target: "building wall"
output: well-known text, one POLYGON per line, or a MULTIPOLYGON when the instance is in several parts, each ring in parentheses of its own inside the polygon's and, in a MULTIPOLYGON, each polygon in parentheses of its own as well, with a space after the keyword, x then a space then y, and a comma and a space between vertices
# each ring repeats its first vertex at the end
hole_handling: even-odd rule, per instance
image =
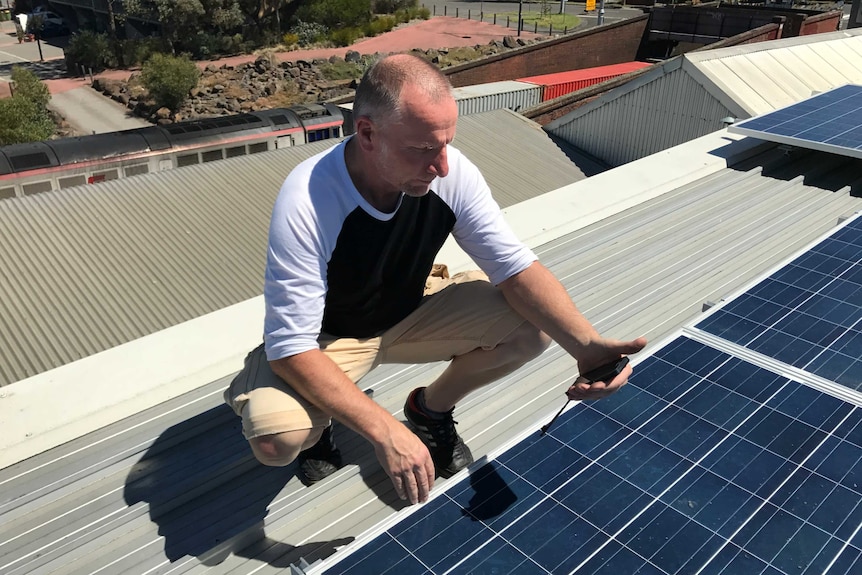
POLYGON ((453 86, 458 87, 499 81, 584 68, 629 62, 635 59, 650 17, 644 15, 621 22, 593 28, 483 59, 467 63, 444 70, 453 86))
POLYGON ((843 12, 839 10, 824 13, 820 15, 807 17, 802 23, 799 33, 800 36, 814 34, 829 32, 833 32, 839 29, 843 12))

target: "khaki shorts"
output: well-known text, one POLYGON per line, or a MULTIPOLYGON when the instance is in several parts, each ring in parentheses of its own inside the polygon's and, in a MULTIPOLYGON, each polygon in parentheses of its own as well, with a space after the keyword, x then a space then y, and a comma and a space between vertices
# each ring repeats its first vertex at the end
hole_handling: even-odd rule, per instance
MULTIPOLYGON (((379 336, 365 339, 336 338, 323 334, 319 339, 321 350, 339 366, 353 382, 357 382, 376 366, 385 363, 425 363, 448 360, 478 348, 493 349, 526 321, 508 305, 499 289, 491 285, 482 272, 465 272, 449 278, 445 270, 436 267, 435 271, 443 277, 429 277, 422 302, 412 314, 379 336)), ((330 417, 302 397, 272 371, 262 345, 248 354, 243 370, 237 375, 224 394, 225 400, 243 420, 243 434, 247 439, 289 431, 328 426, 330 417)))

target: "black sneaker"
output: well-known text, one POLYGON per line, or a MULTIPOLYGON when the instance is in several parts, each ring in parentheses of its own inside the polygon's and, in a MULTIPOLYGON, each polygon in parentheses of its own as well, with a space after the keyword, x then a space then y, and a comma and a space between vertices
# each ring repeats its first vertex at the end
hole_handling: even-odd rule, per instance
POLYGON ((321 480, 337 471, 342 465, 341 453, 336 447, 332 431, 332 424, 325 428, 319 441, 311 447, 300 452, 298 458, 299 468, 307 483, 312 484, 321 480))
POLYGON ((431 419, 421 411, 416 402, 416 396, 423 388, 417 388, 411 392, 405 404, 404 411, 407 420, 410 424, 414 433, 419 437, 429 450, 438 476, 448 478, 469 465, 474 461, 472 454, 455 429, 455 422, 452 416, 454 409, 449 411, 443 419, 431 419))

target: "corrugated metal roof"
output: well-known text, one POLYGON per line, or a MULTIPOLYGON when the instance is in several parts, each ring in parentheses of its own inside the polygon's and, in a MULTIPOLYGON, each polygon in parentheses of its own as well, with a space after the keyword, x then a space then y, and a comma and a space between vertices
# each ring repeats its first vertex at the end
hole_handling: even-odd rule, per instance
POLYGON ((808 98, 815 92, 820 92, 849 83, 862 83, 862 28, 790 38, 726 48, 688 53, 684 57, 720 90, 740 105, 752 117, 808 98))
POLYGON ((548 124, 545 128, 588 153, 614 166, 635 160, 723 128, 722 120, 727 117, 746 118, 807 98, 815 91, 822 91, 848 83, 862 83, 862 28, 688 53, 667 61, 624 85, 606 93, 591 102, 548 124))
POLYGON ((682 61, 678 58, 651 71, 621 87, 546 125, 545 129, 576 147, 614 166, 632 161, 722 128, 721 119, 729 114, 727 107, 688 74, 681 66, 682 61))
MULTIPOLYGON (((287 172, 300 161, 332 145, 329 141, 74 188, 0 202, 0 294, 0 385, 5 385, 261 294, 267 229, 272 204, 287 172)), ((504 207, 585 177, 580 171, 537 125, 512 113, 502 110, 459 119, 457 142, 485 174, 500 204, 504 207), (534 153, 543 159, 540 171, 525 163, 534 153)))
MULTIPOLYGON (((294 466, 274 470, 256 464, 237 428, 237 419, 220 402, 226 379, 0 472, 0 569, 4 574, 183 573, 282 573, 290 563, 324 557, 401 507, 366 441, 342 428, 336 433, 348 463, 340 472, 309 488, 294 478, 294 466)), ((815 152, 787 153, 774 147, 765 152, 540 247, 536 253, 561 279, 586 315, 609 337, 649 336, 655 342, 697 316, 705 300, 717 300, 744 285, 832 227, 840 217, 862 208, 862 200, 847 193, 859 180, 862 162, 815 152)), ((469 397, 458 409, 459 428, 477 458, 501 446, 508 438, 531 429, 558 409, 574 367, 573 360, 554 347, 528 366, 469 397)), ((361 383, 373 389, 375 400, 398 417, 406 390, 428 383, 443 366, 384 366, 361 383)))

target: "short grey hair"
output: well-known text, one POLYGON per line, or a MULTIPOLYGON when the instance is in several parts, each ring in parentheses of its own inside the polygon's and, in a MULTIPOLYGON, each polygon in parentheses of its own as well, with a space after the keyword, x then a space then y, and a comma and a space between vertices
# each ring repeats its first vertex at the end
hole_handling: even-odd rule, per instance
POLYGON ((357 88, 353 106, 353 115, 354 121, 360 117, 365 116, 376 122, 384 122, 398 117, 400 113, 399 105, 401 93, 405 85, 419 85, 433 101, 439 101, 452 96, 452 87, 448 79, 436 66, 421 58, 407 54, 398 54, 383 58, 372 65, 364 74, 357 88))

